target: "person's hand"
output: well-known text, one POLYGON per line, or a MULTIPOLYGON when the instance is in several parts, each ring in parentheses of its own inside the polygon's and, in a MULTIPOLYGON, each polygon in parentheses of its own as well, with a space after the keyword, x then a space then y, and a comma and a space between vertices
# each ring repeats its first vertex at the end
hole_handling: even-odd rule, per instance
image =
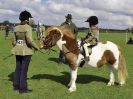
POLYGON ((36 51, 41 50, 39 48, 35 47, 34 50, 36 51))

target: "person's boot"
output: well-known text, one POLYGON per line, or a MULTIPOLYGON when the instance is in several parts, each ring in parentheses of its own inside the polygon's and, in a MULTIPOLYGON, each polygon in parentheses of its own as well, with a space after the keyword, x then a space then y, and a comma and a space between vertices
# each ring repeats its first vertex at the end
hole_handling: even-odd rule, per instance
POLYGON ((23 94, 21 93, 28 93, 33 91, 30 89, 26 89, 24 90, 19 90, 19 93, 23 94))
POLYGON ((14 86, 13 89, 15 91, 19 91, 19 87, 18 86, 14 86))

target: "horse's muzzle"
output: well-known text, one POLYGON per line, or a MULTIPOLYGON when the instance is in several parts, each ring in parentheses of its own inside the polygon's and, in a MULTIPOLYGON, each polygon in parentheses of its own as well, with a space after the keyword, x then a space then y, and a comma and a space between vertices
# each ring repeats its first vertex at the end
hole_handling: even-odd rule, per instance
POLYGON ((40 49, 48 49, 52 47, 53 46, 43 45, 45 46, 40 46, 40 49))

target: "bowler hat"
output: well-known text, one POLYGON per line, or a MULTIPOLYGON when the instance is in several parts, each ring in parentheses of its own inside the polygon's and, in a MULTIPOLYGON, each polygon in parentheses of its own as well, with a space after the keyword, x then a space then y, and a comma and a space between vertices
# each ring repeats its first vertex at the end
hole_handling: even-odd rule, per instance
POLYGON ((72 15, 71 14, 67 14, 67 16, 64 16, 68 19, 72 19, 72 15))

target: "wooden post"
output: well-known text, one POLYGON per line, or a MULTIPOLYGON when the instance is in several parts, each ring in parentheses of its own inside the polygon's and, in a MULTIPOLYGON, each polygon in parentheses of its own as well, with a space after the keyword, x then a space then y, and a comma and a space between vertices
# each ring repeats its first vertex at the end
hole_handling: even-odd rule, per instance
POLYGON ((127 35, 128 31, 126 29, 126 39, 125 43, 127 43, 127 38, 128 40, 127 35))

